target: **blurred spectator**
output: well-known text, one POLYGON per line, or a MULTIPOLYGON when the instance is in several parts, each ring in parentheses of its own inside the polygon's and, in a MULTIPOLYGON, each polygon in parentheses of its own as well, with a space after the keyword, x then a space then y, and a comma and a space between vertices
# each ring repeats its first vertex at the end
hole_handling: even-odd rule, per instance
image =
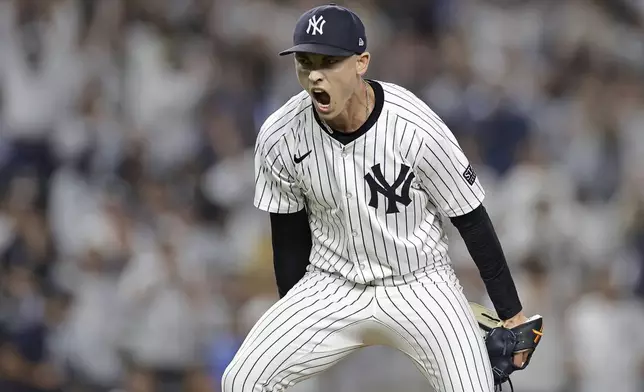
POLYGON ((131 361, 131 382, 142 385, 133 389, 144 391, 169 390, 189 382, 202 367, 203 328, 199 325, 203 322, 202 311, 205 307, 204 298, 206 291, 205 280, 207 276, 203 270, 203 266, 184 259, 170 238, 162 238, 156 248, 135 257, 124 272, 121 278, 119 294, 127 310, 127 341, 123 344, 131 361))
MULTIPOLYGON (((503 97, 497 97, 491 94, 487 99, 499 102, 494 106, 489 108, 490 112, 481 120, 478 126, 477 143, 484 164, 489 167, 499 176, 505 175, 509 169, 516 165, 520 154, 525 153, 530 137, 530 126, 527 119, 513 104, 503 97)), ((487 105, 495 105, 489 101, 487 105)))
MULTIPOLYGON (((58 349, 52 342, 52 337, 56 335, 60 324, 64 322, 69 299, 66 295, 59 293, 51 293, 42 303, 40 318, 30 320, 22 319, 19 324, 9 325, 0 345, 0 386, 4 390, 20 392, 57 392, 62 391, 65 383, 58 349)), ((27 294, 27 290, 34 289, 30 286, 32 277, 28 276, 28 272, 22 271, 12 274, 13 278, 9 285, 14 294, 27 294)))
POLYGON ((535 254, 528 257, 519 265, 520 269, 516 269, 516 278, 517 287, 522 298, 525 311, 529 314, 540 314, 547 322, 548 338, 543 340, 539 346, 539 353, 534 355, 530 363, 530 371, 514 373, 512 377, 513 386, 522 391, 531 392, 552 392, 563 391, 567 383, 566 364, 566 356, 561 354, 561 347, 565 347, 564 317, 567 302, 572 299, 567 297, 567 293, 561 290, 561 286, 545 261, 535 254))
POLYGON ((114 267, 109 265, 109 260, 96 249, 89 249, 80 261, 80 275, 77 279, 77 286, 73 288, 74 303, 70 310, 67 322, 65 347, 66 361, 72 385, 75 391, 108 391, 118 386, 122 373, 122 366, 117 352, 120 334, 122 330, 123 316, 117 301, 117 285, 114 267))
POLYGON ((637 265, 639 267, 637 277, 635 283, 635 293, 643 299, 644 299, 644 197, 640 197, 635 200, 633 209, 628 211, 629 216, 628 218, 627 225, 626 242, 630 249, 637 265))
POLYGON ((644 310, 641 305, 623 296, 623 289, 615 280, 615 273, 609 268, 595 270, 590 291, 583 295, 578 302, 571 307, 567 316, 567 325, 572 351, 572 367, 579 390, 593 392, 618 387, 620 391, 628 392, 641 390, 641 381, 644 370, 644 340, 639 332, 639 327, 644 320, 644 310))

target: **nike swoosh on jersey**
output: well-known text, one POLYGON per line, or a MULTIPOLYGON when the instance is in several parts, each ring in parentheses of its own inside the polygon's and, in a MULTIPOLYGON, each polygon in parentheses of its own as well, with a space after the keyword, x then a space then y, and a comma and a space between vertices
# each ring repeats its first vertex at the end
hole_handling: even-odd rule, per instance
POLYGON ((313 150, 309 150, 308 152, 303 155, 299 157, 298 157, 295 155, 293 155, 293 159, 296 164, 297 164, 303 161, 312 151, 313 150))

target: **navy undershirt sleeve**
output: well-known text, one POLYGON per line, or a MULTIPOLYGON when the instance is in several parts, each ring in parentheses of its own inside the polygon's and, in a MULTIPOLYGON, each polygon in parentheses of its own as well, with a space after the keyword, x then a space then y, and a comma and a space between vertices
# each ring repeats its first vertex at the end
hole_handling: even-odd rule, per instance
POLYGON ((478 268, 487 290, 489 296, 500 318, 504 320, 511 318, 523 309, 501 245, 485 207, 482 205, 471 212, 462 216, 451 218, 451 221, 457 229, 463 239, 470 254, 478 268))
POLYGON ((285 214, 270 213, 272 237, 273 259, 276 281, 280 298, 284 297, 289 290, 303 277, 309 264, 309 260, 312 244, 311 234, 307 214, 305 209, 295 213, 285 214))

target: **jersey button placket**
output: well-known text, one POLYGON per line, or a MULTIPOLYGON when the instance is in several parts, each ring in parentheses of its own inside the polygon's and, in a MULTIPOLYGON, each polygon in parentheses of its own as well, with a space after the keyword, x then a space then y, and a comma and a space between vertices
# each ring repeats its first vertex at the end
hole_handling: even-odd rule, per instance
POLYGON ((351 211, 356 208, 351 204, 354 202, 355 192, 352 185, 355 184, 355 171, 353 163, 352 154, 350 154, 346 147, 342 147, 341 152, 342 161, 341 170, 341 178, 343 178, 343 189, 345 197, 344 199, 345 221, 348 234, 352 240, 350 242, 354 248, 354 249, 349 252, 349 257, 354 265, 358 266, 360 270, 360 274, 364 277, 363 272, 366 267, 366 263, 360 263, 356 257, 359 257, 356 246, 359 241, 359 232, 355 227, 356 221, 351 219, 351 211))

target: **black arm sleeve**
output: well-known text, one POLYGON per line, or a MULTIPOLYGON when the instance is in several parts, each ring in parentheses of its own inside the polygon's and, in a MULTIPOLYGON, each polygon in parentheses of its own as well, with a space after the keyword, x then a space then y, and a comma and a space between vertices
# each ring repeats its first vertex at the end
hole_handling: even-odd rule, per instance
POLYGON ((511 318, 522 310, 522 306, 501 246, 492 223, 484 206, 482 205, 469 213, 460 217, 451 218, 451 221, 458 230, 463 239, 470 254, 478 268, 487 290, 489 296, 500 318, 504 320, 511 318))
POLYGON ((276 281, 280 298, 282 298, 304 275, 308 266, 312 243, 311 236, 306 210, 302 210, 298 212, 289 214, 282 214, 270 213, 272 237, 273 259, 276 281))

